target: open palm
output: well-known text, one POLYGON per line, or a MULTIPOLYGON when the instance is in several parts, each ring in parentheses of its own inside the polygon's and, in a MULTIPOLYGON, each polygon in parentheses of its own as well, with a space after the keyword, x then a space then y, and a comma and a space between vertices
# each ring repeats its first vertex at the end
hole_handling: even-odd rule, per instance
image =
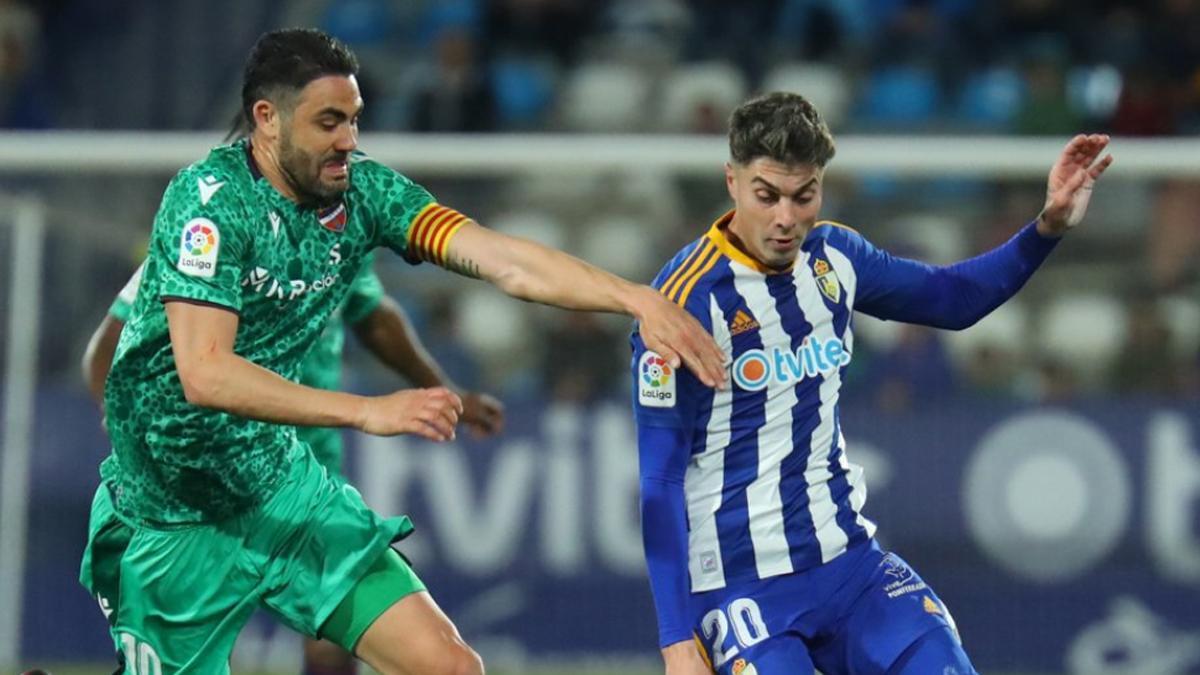
POLYGON ((1042 234, 1060 236, 1081 222, 1086 212, 1094 183, 1113 161, 1112 154, 1099 158, 1111 139, 1106 134, 1081 135, 1076 136, 1067 144, 1049 173, 1046 204, 1040 219, 1047 229, 1042 234))

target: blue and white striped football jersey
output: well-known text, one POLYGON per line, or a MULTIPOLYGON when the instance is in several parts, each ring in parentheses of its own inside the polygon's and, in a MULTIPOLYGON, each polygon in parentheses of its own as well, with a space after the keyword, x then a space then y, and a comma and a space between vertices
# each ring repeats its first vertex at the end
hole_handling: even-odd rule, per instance
POLYGON ((729 243, 723 229, 733 214, 727 214, 697 241, 685 248, 665 267, 653 284, 669 298, 686 308, 708 328, 732 364, 731 387, 715 391, 701 385, 687 373, 661 373, 666 366, 634 336, 639 424, 691 427, 691 454, 684 480, 688 527, 688 564, 693 592, 722 588, 729 584, 801 571, 832 560, 854 543, 872 538, 876 526, 861 513, 866 496, 862 469, 848 460, 839 421, 838 398, 843 373, 853 355, 852 315, 857 289, 854 252, 837 244, 853 232, 822 222, 807 239, 792 270, 772 273, 729 243))

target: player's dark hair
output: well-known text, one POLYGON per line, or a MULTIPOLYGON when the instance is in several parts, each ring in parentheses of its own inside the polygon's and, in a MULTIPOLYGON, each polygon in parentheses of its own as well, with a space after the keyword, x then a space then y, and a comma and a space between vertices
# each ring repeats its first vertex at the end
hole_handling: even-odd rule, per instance
POLYGON ((797 93, 774 92, 747 101, 734 110, 730 118, 729 141, 731 159, 735 164, 744 165, 758 158, 764 157, 788 166, 805 165, 823 168, 836 152, 831 132, 813 105, 797 93))
POLYGON ((286 111, 291 109, 289 97, 293 97, 310 82, 321 77, 332 75, 350 76, 358 73, 359 63, 352 51, 338 40, 316 29, 293 28, 271 31, 260 36, 248 56, 243 73, 242 100, 242 114, 250 129, 254 129, 253 105, 260 100, 269 100, 286 111))

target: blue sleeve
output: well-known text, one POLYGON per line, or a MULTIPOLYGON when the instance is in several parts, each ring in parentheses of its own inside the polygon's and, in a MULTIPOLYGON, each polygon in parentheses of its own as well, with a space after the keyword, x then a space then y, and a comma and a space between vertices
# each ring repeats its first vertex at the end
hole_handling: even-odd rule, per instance
POLYGON ((854 309, 879 318, 957 330, 971 326, 1017 293, 1060 240, 1042 237, 1036 230, 1036 223, 1030 223, 1003 245, 978 256, 952 265, 939 267, 894 256, 875 247, 856 233, 839 227, 830 237, 830 243, 850 257, 858 280, 854 309))
POLYGON ((690 593, 688 568, 686 507, 683 484, 689 445, 688 434, 685 430, 640 426, 638 433, 642 532, 645 556, 658 619, 660 647, 692 639, 692 627, 687 609, 690 593))
POLYGON ((661 647, 692 638, 692 627, 688 611, 690 593, 687 545, 688 537, 684 481, 694 430, 696 402, 704 386, 685 369, 663 371, 664 365, 656 353, 646 350, 638 333, 632 336, 633 401, 638 431, 638 439, 642 529, 645 556, 658 619, 661 647))

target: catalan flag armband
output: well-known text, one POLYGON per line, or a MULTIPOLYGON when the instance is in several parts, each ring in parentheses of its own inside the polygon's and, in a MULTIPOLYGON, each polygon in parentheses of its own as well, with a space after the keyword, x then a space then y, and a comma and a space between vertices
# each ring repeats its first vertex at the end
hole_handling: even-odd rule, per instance
POLYGON ((440 265, 444 265, 449 243, 454 234, 468 219, 464 214, 435 202, 428 205, 418 213, 411 224, 408 235, 408 249, 411 258, 440 265))

